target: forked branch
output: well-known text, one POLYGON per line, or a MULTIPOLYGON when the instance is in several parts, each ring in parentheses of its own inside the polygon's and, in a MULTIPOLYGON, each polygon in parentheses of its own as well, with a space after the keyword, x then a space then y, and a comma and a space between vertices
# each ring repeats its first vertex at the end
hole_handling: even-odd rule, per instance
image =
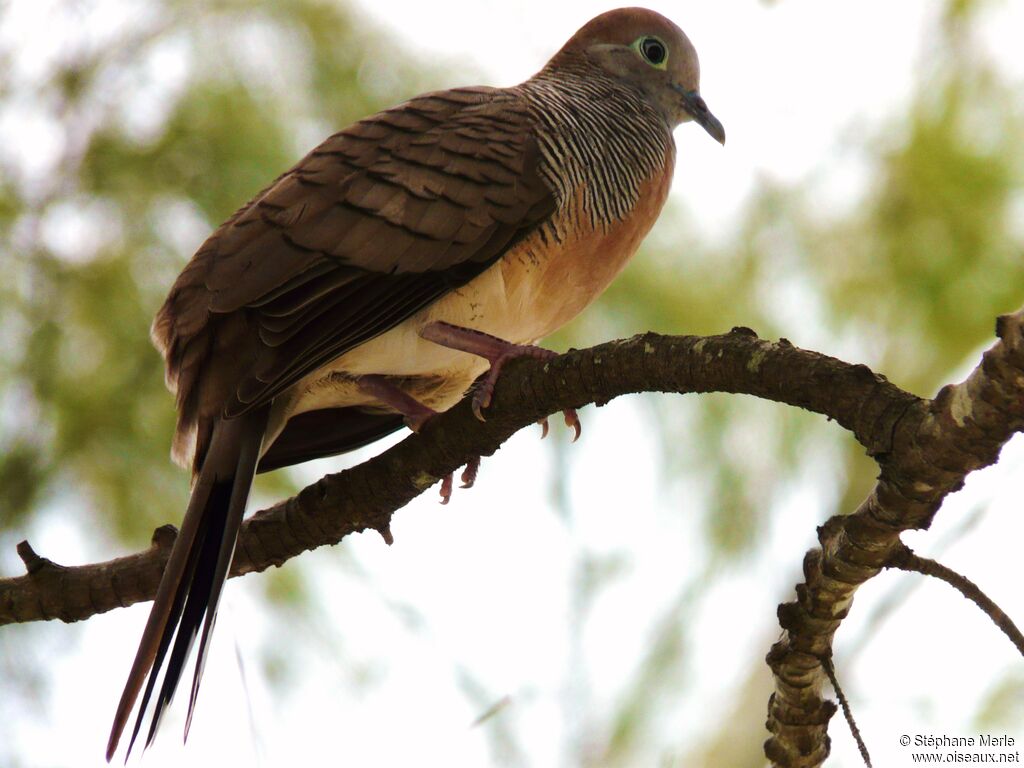
MULTIPOLYGON (((1003 444, 1024 427, 1024 310, 999 319, 996 342, 965 383, 944 387, 931 402, 909 394, 867 368, 794 347, 788 341, 766 342, 744 327, 712 337, 644 335, 568 353, 550 361, 520 360, 510 364, 498 385, 485 423, 478 422, 466 401, 429 422, 421 431, 359 466, 323 478, 289 499, 253 515, 242 528, 232 576, 280 565, 304 551, 338 542, 351 533, 375 528, 389 542, 392 513, 476 456, 493 454, 514 432, 553 413, 641 391, 688 393, 723 392, 748 394, 824 414, 850 431, 882 468, 877 487, 852 515, 832 518, 819 528, 819 546, 804 557, 805 582, 796 586, 796 600, 778 607, 785 635, 767 655, 777 684, 769 705, 767 755, 778 766, 818 766, 829 755, 828 722, 837 707, 821 697, 827 676, 820 659, 831 659, 832 637, 846 615, 857 587, 896 560, 902 530, 927 527, 947 494, 959 488, 969 472, 994 462, 1003 444)), ((173 540, 173 527, 158 528, 151 548, 124 558, 83 566, 63 566, 37 556, 25 542, 19 549, 29 573, 0 581, 0 624, 58 618, 71 622, 153 597, 173 540)))
POLYGON ((778 607, 784 637, 772 647, 767 658, 775 676, 775 690, 769 704, 768 727, 772 735, 765 744, 765 752, 774 765, 790 768, 808 768, 822 764, 829 753, 828 722, 836 707, 822 698, 821 690, 827 676, 818 659, 831 657, 832 638, 849 609, 857 588, 895 560, 904 546, 898 537, 903 530, 928 527, 946 495, 961 488, 968 473, 995 462, 1003 445, 1024 427, 1024 309, 1014 314, 998 318, 996 332, 1000 340, 984 353, 982 361, 963 383, 943 387, 933 401, 917 400, 894 422, 888 451, 873 454, 882 470, 876 487, 853 514, 830 518, 818 531, 819 547, 808 552, 803 560, 805 581, 796 587, 796 600, 778 607))

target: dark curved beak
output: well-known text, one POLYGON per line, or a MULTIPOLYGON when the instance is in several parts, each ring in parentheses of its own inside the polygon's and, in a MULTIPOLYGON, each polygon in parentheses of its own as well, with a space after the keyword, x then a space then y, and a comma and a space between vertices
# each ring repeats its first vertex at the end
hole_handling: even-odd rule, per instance
POLYGON ((685 111, 692 116, 695 122, 702 127, 716 140, 721 144, 725 145, 725 130, 722 124, 710 111, 697 90, 688 91, 679 86, 673 86, 681 95, 685 111))

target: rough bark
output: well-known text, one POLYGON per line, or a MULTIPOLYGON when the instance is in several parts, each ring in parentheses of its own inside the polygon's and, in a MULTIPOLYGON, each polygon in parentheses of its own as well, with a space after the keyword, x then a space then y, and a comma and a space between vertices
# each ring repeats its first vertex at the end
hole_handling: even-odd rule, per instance
POLYGON ((870 451, 882 470, 875 488, 853 514, 831 518, 818 529, 819 547, 806 553, 803 564, 805 581, 796 587, 796 600, 779 606, 778 615, 785 634, 766 656, 777 685, 769 703, 767 726, 772 735, 765 743, 765 753, 775 766, 802 768, 821 765, 829 752, 828 722, 837 707, 822 698, 821 688, 826 679, 821 660, 831 657, 833 635, 849 611, 856 589, 888 565, 896 565, 905 552, 898 535, 905 530, 928 527, 946 495, 961 488, 966 474, 995 462, 1002 446, 1024 427, 1024 312, 998 318, 996 332, 1000 340, 985 353, 981 363, 963 383, 943 387, 934 400, 915 400, 893 423, 886 450, 870 451))
MULTIPOLYGON (((819 547, 804 555, 804 582, 796 586, 796 600, 778 607, 785 635, 767 654, 777 685, 769 704, 765 753, 776 766, 819 766, 829 754, 827 725, 836 707, 821 697, 833 636, 848 612, 857 587, 885 567, 901 552, 900 531, 927 527, 947 494, 959 488, 969 472, 995 462, 1002 445, 1024 427, 1024 310, 999 319, 997 341, 965 383, 943 387, 934 400, 925 400, 900 389, 865 367, 796 348, 784 339, 768 343, 744 327, 713 337, 644 335, 569 353, 548 362, 525 360, 510 363, 497 387, 484 424, 474 419, 467 401, 428 423, 422 431, 361 465, 319 480, 292 498, 257 513, 244 523, 231 575, 235 576, 279 565, 308 549, 336 543, 350 533, 374 528, 390 541, 389 523, 393 513, 473 457, 493 454, 515 431, 559 410, 605 403, 619 395, 643 391, 685 393, 724 392, 748 394, 821 413, 850 431, 880 465, 880 477, 875 489, 853 514, 832 518, 819 528, 819 547)), ((103 563, 68 567, 39 556, 24 542, 18 547, 28 574, 0 580, 0 624, 59 618, 70 622, 153 597, 176 531, 170 525, 156 530, 150 549, 103 563)))

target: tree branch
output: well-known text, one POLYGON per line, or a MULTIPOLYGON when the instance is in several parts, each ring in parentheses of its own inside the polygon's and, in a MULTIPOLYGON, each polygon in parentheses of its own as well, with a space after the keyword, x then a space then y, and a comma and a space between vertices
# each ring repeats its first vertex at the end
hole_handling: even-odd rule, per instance
POLYGON ((903 546, 898 535, 905 530, 928 527, 946 495, 961 488, 966 474, 995 462, 1002 446, 1024 427, 1024 309, 999 318, 995 329, 1000 341, 984 353, 981 363, 962 384, 944 386, 934 400, 913 402, 893 423, 888 451, 873 453, 882 470, 876 488, 852 515, 832 518, 818 529, 820 548, 810 550, 804 557, 804 583, 796 585, 797 601, 780 605, 778 615, 786 635, 768 652, 767 660, 775 676, 775 690, 770 700, 767 725, 772 735, 765 743, 765 752, 774 765, 790 768, 808 768, 822 764, 830 749, 827 726, 836 706, 821 699, 821 686, 827 678, 818 659, 831 656, 832 637, 849 610, 856 589, 886 566, 903 546))
MULTIPOLYGON (((361 465, 321 479, 292 498, 257 513, 244 523, 231 575, 261 571, 315 547, 336 543, 350 533, 374 528, 387 536, 391 514, 473 457, 491 455, 516 431, 564 408, 607 402, 622 394, 644 391, 691 393, 719 391, 751 394, 823 413, 853 432, 872 454, 888 452, 894 423, 919 400, 871 373, 869 369, 796 348, 787 341, 773 343, 761 340, 749 329, 735 329, 727 334, 710 337, 671 337, 649 334, 569 353, 549 362, 518 360, 509 365, 498 384, 484 423, 478 422, 465 402, 429 422, 423 430, 361 465)), ((153 597, 173 539, 169 527, 159 530, 150 549, 126 557, 91 565, 65 568, 48 561, 25 576, 0 580, 0 624, 56 618, 70 622, 153 597)))
MULTIPOLYGON (((744 327, 713 337, 643 335, 563 355, 551 361, 519 360, 509 364, 497 386, 484 424, 475 419, 466 401, 429 422, 423 430, 357 467, 323 478, 289 499, 257 513, 244 523, 232 569, 233 576, 277 566, 304 551, 337 542, 350 533, 375 528, 389 542, 392 513, 474 457, 491 455, 516 431, 562 409, 605 403, 620 395, 643 391, 686 393, 723 392, 748 394, 824 414, 850 431, 882 468, 877 487, 853 515, 832 518, 819 528, 819 546, 804 557, 805 582, 796 586, 797 601, 779 606, 779 619, 786 633, 767 656, 777 684, 769 704, 767 756, 779 766, 818 766, 828 756, 827 724, 836 707, 820 697, 825 675, 819 659, 831 657, 832 637, 849 610, 856 587, 882 570, 897 549, 901 530, 927 527, 946 494, 959 488, 968 472, 995 462, 1002 444, 1024 427, 1024 310, 1000 319, 996 330, 1001 340, 986 353, 980 366, 961 384, 944 387, 932 402, 901 390, 867 368, 794 347, 788 341, 766 342, 744 327)), ((29 573, 0 581, 0 624, 57 618, 70 622, 153 597, 175 534, 171 526, 157 529, 150 549, 106 562, 72 568, 37 556, 24 541, 19 549, 29 573)))
POLYGON ((920 556, 904 545, 896 549, 892 559, 887 563, 888 567, 936 578, 948 584, 977 606, 1014 645, 1018 652, 1024 657, 1024 635, 1009 616, 971 580, 948 567, 932 559, 920 556))

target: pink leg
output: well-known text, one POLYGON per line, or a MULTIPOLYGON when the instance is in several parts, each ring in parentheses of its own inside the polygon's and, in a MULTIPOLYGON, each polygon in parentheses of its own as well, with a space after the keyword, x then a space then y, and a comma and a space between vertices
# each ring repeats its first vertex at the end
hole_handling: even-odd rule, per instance
POLYGON ((370 374, 357 377, 356 381, 361 391, 374 397, 382 403, 392 408, 402 414, 407 425, 414 432, 418 432, 425 422, 437 412, 416 400, 383 376, 370 374))
MULTIPOLYGON (((514 344, 482 332, 442 322, 432 322, 420 330, 420 337, 443 346, 483 357, 490 363, 490 368, 486 375, 479 383, 472 400, 472 409, 479 420, 484 421, 482 410, 490 405, 494 387, 505 362, 520 357, 531 357, 536 359, 547 360, 557 357, 557 353, 532 345, 514 344)), ((564 413, 566 424, 575 430, 574 442, 579 437, 581 430, 579 419, 574 409, 567 409, 564 413)), ((544 426, 544 435, 547 434, 546 419, 541 422, 544 426)))
MULTIPOLYGON (((436 411, 421 403, 383 376, 377 375, 365 375, 357 378, 357 383, 360 389, 403 415, 407 425, 417 433, 426 421, 436 415, 436 411)), ((467 464, 461 477, 463 488, 469 488, 473 486, 480 464, 480 458, 476 457, 467 464)), ((442 479, 440 493, 442 505, 449 502, 453 488, 453 476, 450 474, 442 479)))

